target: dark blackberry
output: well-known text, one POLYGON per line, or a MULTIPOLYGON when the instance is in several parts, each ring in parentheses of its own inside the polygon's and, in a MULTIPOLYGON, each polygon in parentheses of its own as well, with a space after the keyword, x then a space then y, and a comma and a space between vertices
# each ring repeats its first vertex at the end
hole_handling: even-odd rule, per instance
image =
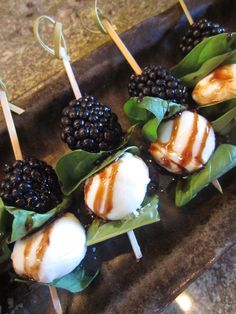
POLYGON ((61 125, 62 132, 61 133, 61 138, 72 150, 81 149, 92 152, 97 152, 103 150, 111 150, 115 148, 120 144, 122 137, 122 128, 118 121, 116 114, 111 112, 111 109, 107 106, 101 104, 92 96, 86 96, 88 97, 83 97, 78 100, 72 100, 67 107, 64 108, 62 112, 61 125))
POLYGON ((7 205, 16 207, 31 211, 35 211, 39 213, 44 213, 58 205, 62 200, 62 194, 57 176, 53 168, 42 161, 32 158, 28 158, 25 160, 15 161, 12 166, 6 165, 4 170, 5 174, 5 177, 0 186, 0 196, 7 205))
POLYGON ((166 69, 161 66, 146 66, 141 75, 132 74, 128 86, 128 92, 131 97, 137 97, 142 98, 145 96, 150 96, 157 97, 174 102, 181 104, 186 104, 188 101, 188 89, 180 83, 180 80, 175 77, 170 70, 166 69))
POLYGON ((188 53, 198 44, 204 39, 218 34, 225 33, 225 29, 218 24, 209 21, 205 19, 202 19, 192 24, 184 36, 182 37, 180 45, 180 49, 181 49, 184 55, 188 53))

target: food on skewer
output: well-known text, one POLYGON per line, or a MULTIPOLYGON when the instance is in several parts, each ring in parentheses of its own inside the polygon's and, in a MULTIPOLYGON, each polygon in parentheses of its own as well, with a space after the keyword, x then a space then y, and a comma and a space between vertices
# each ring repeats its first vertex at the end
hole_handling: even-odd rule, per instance
POLYGON ((89 209, 93 211, 98 216, 106 220, 119 220, 124 218, 131 213, 137 214, 137 209, 139 209, 144 199, 147 190, 147 186, 150 181, 148 168, 142 159, 129 153, 125 153, 121 158, 114 162, 99 173, 88 179, 85 185, 84 194, 85 202, 89 209))
POLYGON ((73 100, 62 110, 61 127, 62 130, 61 135, 62 140, 67 143, 72 150, 77 149, 81 149, 92 152, 105 151, 114 149, 121 143, 122 137, 122 129, 116 114, 112 112, 109 106, 104 106, 92 96, 88 96, 73 100))
POLYGON ((14 270, 18 275, 44 283, 49 283, 56 279, 58 279, 73 271, 78 266, 85 256, 86 252, 86 238, 84 229, 77 218, 72 213, 67 213, 48 225, 36 233, 21 240, 16 241, 11 258, 12 258, 14 270))
POLYGON ((166 121, 161 123, 160 127, 158 129, 158 140, 150 145, 149 151, 156 161, 156 162, 169 171, 178 174, 188 174, 196 171, 202 168, 207 163, 215 149, 215 136, 213 128, 207 120, 196 112, 184 111, 180 115, 171 120, 166 121))
POLYGON ((217 102, 222 102, 236 97, 236 64, 230 64, 224 65, 219 67, 197 83, 192 93, 193 99, 200 105, 206 105, 213 104, 217 102))
POLYGON ((80 149, 91 152, 95 152, 112 150, 116 148, 120 145, 122 138, 122 128, 118 121, 116 114, 112 112, 109 106, 104 106, 92 96, 86 96, 82 97, 80 89, 75 77, 70 63, 70 59, 67 53, 65 41, 62 31, 62 24, 53 20, 51 17, 45 16, 40 16, 35 20, 34 27, 34 33, 36 38, 43 48, 57 58, 62 60, 75 97, 62 111, 61 124, 61 139, 73 150, 80 149), (54 34, 54 49, 48 47, 42 40, 39 34, 39 25, 43 20, 47 20, 55 25, 54 34))
MULTIPOLYGON (((112 113, 109 107, 101 104, 92 96, 82 97, 78 84, 73 73, 73 72, 66 49, 65 40, 62 31, 62 24, 55 21, 51 18, 46 16, 42 16, 37 18, 34 25, 34 31, 36 38, 42 46, 44 48, 54 56, 62 60, 69 80, 74 93, 75 99, 70 102, 68 106, 63 109, 61 121, 61 126, 62 130, 61 135, 62 140, 66 142, 71 149, 76 151, 79 160, 81 155, 84 156, 84 151, 103 154, 103 151, 110 151, 118 148, 121 144, 123 136, 121 126, 118 121, 116 114, 112 113), (55 25, 54 32, 54 49, 49 48, 41 39, 39 33, 39 22, 45 19, 47 19, 55 25)), ((128 234, 133 250, 137 259, 141 258, 142 254, 133 231, 129 229, 128 234)), ((76 181, 74 176, 74 181, 76 181)))
POLYGON ((0 186, 0 195, 5 203, 7 205, 32 211, 36 211, 38 213, 44 213, 57 206, 62 200, 62 194, 57 176, 52 167, 44 162, 34 158, 29 158, 25 160, 17 160, 10 166, 6 164, 5 171, 5 176, 0 186))
POLYGON ((167 100, 181 104, 186 104, 188 101, 188 91, 187 87, 181 84, 179 79, 175 77, 171 71, 160 66, 155 66, 151 65, 144 68, 141 75, 133 74, 131 75, 129 84, 128 85, 128 92, 131 97, 137 97, 141 98, 147 96, 158 97, 167 100))
POLYGON ((184 55, 188 53, 197 45, 204 39, 218 34, 225 33, 225 29, 217 23, 215 23, 211 22, 206 19, 201 19, 201 20, 194 22, 189 28, 184 36, 182 37, 181 42, 179 46, 184 55))

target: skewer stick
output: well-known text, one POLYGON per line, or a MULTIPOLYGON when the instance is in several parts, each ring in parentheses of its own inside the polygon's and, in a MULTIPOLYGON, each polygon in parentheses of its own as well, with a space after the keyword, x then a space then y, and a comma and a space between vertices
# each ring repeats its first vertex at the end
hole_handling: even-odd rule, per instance
POLYGON ((116 32, 114 28, 108 20, 104 18, 103 20, 103 24, 111 38, 119 49, 129 64, 133 70, 137 75, 141 75, 142 71, 142 70, 139 66, 136 61, 127 48, 119 36, 116 32))
POLYGON ((223 191, 221 186, 218 180, 216 179, 211 182, 214 187, 222 194, 223 194, 223 191))
POLYGON ((188 21, 191 26, 194 22, 188 9, 184 1, 185 0, 179 0, 179 2, 181 6, 188 21))
POLYGON ((50 294, 54 309, 57 314, 62 314, 63 312, 61 305, 61 303, 58 295, 57 290, 55 287, 51 286, 49 286, 49 288, 50 294))
POLYGON ((63 63, 69 80, 70 84, 76 99, 78 99, 82 97, 79 87, 74 75, 71 65, 69 61, 65 59, 63 59, 63 63))
POLYGON ((128 230, 127 234, 129 238, 131 245, 137 261, 139 261, 143 256, 139 245, 136 237, 133 230, 129 231, 128 230))
MULTIPOLYGON (((19 115, 20 115, 25 112, 25 110, 15 105, 8 102, 11 112, 12 111, 19 115)), ((0 78, 0 89, 4 91, 6 94, 7 96, 7 90, 6 86, 2 80, 0 78)))
POLYGON ((14 153, 14 155, 16 160, 20 160, 23 159, 21 149, 19 143, 18 137, 16 131, 13 119, 11 113, 9 105, 6 94, 4 91, 0 91, 0 101, 2 106, 3 112, 7 126, 11 142, 14 153))
MULTIPOLYGON (((0 101, 3 111, 4 116, 7 126, 14 154, 16 160, 22 160, 23 158, 18 138, 16 130, 12 116, 10 109, 9 103, 5 92, 4 91, 0 91, 0 101)), ((49 287, 49 288, 54 308, 56 313, 58 314, 62 314, 62 310, 59 298, 55 287, 49 287)))
POLYGON ((44 49, 55 57, 63 61, 63 64, 69 80, 72 89, 74 94, 75 98, 78 99, 82 97, 79 87, 79 86, 75 78, 70 61, 70 58, 67 52, 67 49, 65 39, 62 30, 62 24, 58 22, 55 21, 55 20, 48 16, 41 16, 35 20, 34 25, 34 33, 35 37, 44 49), (50 22, 55 25, 54 32, 54 48, 51 48, 44 43, 40 36, 39 31, 39 27, 40 23, 45 20, 46 20, 50 22))

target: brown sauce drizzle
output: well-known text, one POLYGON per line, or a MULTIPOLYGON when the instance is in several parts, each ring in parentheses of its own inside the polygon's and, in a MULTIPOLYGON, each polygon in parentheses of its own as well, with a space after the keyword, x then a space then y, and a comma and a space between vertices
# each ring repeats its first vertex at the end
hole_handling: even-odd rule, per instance
POLYGON ((99 175, 100 179, 100 183, 95 196, 93 207, 94 213, 99 216, 107 220, 107 216, 110 212, 112 210, 113 204, 112 200, 113 196, 113 192, 116 175, 117 175, 119 167, 121 161, 120 160, 116 162, 115 162, 109 166, 110 167, 106 169, 101 173, 99 175), (102 201, 105 194, 106 192, 104 208, 103 213, 101 208, 102 204, 102 201), (111 168, 111 173, 109 176, 110 170, 111 168), (106 185, 108 186, 106 190, 106 185))
POLYGON ((84 188, 84 192, 85 194, 83 195, 87 196, 89 192, 93 181, 93 177, 91 177, 87 182, 84 188))
POLYGON ((32 216, 29 216, 26 221, 25 224, 25 228, 28 233, 32 228, 33 226, 33 221, 32 216))
POLYGON ((204 131, 204 135, 203 135, 199 150, 196 157, 195 158, 196 162, 201 165, 202 164, 204 164, 204 162, 202 158, 202 154, 204 149, 205 148, 209 133, 211 128, 211 124, 207 121, 207 124, 204 131))
POLYGON ((24 272, 27 277, 32 278, 35 280, 39 281, 39 275, 41 263, 48 247, 50 242, 49 238, 52 227, 51 225, 47 227, 46 227, 43 233, 42 239, 41 240, 36 251, 35 261, 31 266, 29 263, 29 258, 31 251, 35 239, 34 235, 30 240, 28 240, 25 246, 24 255, 24 272))
POLYGON ((103 215, 107 216, 111 211, 113 206, 113 195, 114 185, 117 173, 118 173, 119 165, 120 165, 120 161, 118 161, 112 164, 112 171, 109 184, 108 187, 104 209, 104 211, 103 215))
POLYGON ((213 74, 210 80, 211 81, 217 80, 217 81, 221 80, 220 81, 230 80, 233 79, 233 74, 230 70, 226 70, 228 69, 227 65, 226 67, 222 67, 215 70, 212 74, 213 74))
POLYGON ((164 143, 160 142, 158 143, 163 147, 165 147, 168 152, 174 152, 174 146, 178 132, 180 121, 180 117, 178 117, 174 119, 174 121, 171 135, 170 139, 168 143, 164 143))
POLYGON ((193 153, 193 148, 196 138, 198 130, 198 115, 196 111, 194 113, 194 118, 193 122, 192 131, 190 135, 187 143, 182 153, 181 152, 180 165, 183 166, 183 167, 187 165, 191 162, 193 153))
MULTIPOLYGON (((186 171, 186 169, 185 168, 181 166, 177 163, 169 158, 163 157, 159 160, 161 161, 161 165, 164 167, 171 169, 172 167, 172 165, 174 165, 179 169, 179 173, 185 173, 186 171)), ((161 152, 160 148, 155 144, 151 144, 150 149, 149 147, 149 151, 152 155, 152 153, 157 151, 161 152)))

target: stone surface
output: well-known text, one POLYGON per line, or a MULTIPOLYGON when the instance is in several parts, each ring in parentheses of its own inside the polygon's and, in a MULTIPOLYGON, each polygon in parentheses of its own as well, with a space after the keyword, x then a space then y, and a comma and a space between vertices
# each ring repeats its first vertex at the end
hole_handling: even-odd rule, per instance
MULTIPOLYGON (((105 42, 109 40, 109 37, 98 32, 94 33, 90 32, 87 27, 97 31, 97 29, 90 14, 94 4, 94 0, 56 0, 52 1, 42 0, 30 0, 26 1, 22 0, 16 1, 1 1, 0 24, 0 39, 1 43, 0 48, 0 77, 4 80, 8 87, 9 93, 9 99, 16 100, 20 96, 43 81, 50 80, 50 77, 64 69, 61 61, 55 59, 43 50, 36 41, 33 35, 33 23, 36 18, 41 15, 48 15, 63 23, 63 26, 69 53, 72 61, 77 60, 105 42)), ((111 19, 116 26, 119 33, 129 29, 133 26, 153 15, 157 15, 178 1, 175 0, 165 1, 148 0, 150 1, 139 0, 135 1, 131 0, 127 0, 109 1, 101 0, 99 6, 111 19)), ((44 38, 48 43, 53 34, 49 32, 44 38)), ((42 31, 46 30, 43 26, 42 31)))
POLYGON ((213 313, 218 314, 236 314, 236 303, 235 301, 236 285, 235 279, 236 275, 236 246, 233 246, 226 254, 207 271, 188 287, 182 295, 188 298, 192 304, 188 311, 184 311, 179 305, 177 301, 175 301, 162 312, 162 314, 182 314, 187 312, 189 314, 209 314, 213 313))

